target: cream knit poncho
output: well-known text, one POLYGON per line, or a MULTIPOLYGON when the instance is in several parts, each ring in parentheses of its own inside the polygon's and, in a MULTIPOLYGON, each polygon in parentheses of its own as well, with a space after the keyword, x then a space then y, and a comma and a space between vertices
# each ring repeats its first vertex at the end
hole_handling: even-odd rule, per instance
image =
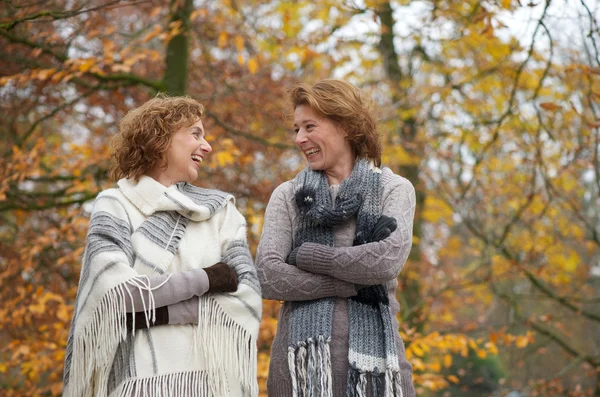
POLYGON ((119 181, 119 189, 107 189, 97 197, 92 212, 74 314, 65 357, 64 396, 254 396, 258 394, 256 375, 256 345, 262 307, 260 289, 246 241, 246 226, 244 218, 237 210, 232 196, 219 191, 203 189, 184 183, 166 187, 147 176, 137 181, 126 179, 119 181), (146 278, 151 275, 165 274, 210 266, 220 261, 230 264, 238 276, 239 284, 237 292, 226 294, 205 294, 199 298, 198 325, 163 325, 135 332, 126 331, 126 302, 131 299, 128 289, 139 288, 150 298, 143 303, 151 320, 155 307, 146 278))

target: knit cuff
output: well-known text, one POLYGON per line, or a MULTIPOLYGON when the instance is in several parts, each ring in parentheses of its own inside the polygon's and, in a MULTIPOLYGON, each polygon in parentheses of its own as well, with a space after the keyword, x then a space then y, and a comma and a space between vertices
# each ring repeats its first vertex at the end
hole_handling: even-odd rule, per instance
POLYGON ((301 269, 315 274, 332 275, 331 264, 333 260, 334 252, 335 248, 316 243, 307 242, 301 245, 296 258, 297 267, 301 269))

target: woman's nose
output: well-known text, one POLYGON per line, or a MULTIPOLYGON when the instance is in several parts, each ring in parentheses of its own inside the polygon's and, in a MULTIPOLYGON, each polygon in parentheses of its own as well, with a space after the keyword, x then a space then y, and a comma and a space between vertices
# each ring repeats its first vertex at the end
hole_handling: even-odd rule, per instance
POLYGON ((201 145, 201 149, 206 152, 208 153, 212 152, 212 148, 210 144, 206 141, 204 141, 201 145))
POLYGON ((301 144, 306 142, 307 140, 306 134, 301 130, 299 130, 295 138, 295 142, 297 145, 301 145, 301 144))

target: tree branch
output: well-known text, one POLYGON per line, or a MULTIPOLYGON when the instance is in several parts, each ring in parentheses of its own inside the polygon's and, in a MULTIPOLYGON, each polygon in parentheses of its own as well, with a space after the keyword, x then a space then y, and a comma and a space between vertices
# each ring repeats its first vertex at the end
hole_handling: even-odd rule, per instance
POLYGON ((123 7, 127 7, 143 3, 148 3, 149 0, 138 1, 116 6, 122 0, 114 0, 116 1, 99 6, 84 9, 80 9, 68 11, 43 11, 33 14, 5 23, 0 23, 0 29, 10 30, 22 23, 35 21, 41 18, 49 17, 49 19, 55 21, 55 20, 66 19, 85 13, 107 9, 113 9, 123 7))
POLYGON ((224 129, 228 132, 234 135, 243 137, 250 140, 260 143, 266 146, 273 147, 281 149, 292 149, 295 147, 292 145, 275 142, 271 142, 263 138, 237 129, 221 121, 219 117, 214 113, 205 109, 205 114, 213 120, 215 124, 224 129))

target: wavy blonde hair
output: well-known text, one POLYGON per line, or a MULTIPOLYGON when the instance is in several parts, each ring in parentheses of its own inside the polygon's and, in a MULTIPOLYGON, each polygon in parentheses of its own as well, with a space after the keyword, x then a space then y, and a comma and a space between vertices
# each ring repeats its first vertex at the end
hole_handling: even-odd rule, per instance
POLYGON ((333 79, 325 79, 311 86, 303 83, 296 84, 289 92, 289 96, 294 109, 301 105, 307 105, 319 116, 328 118, 347 133, 347 139, 354 153, 358 158, 365 157, 372 160, 378 168, 381 164, 382 147, 375 120, 369 105, 364 101, 358 88, 351 84, 344 81, 333 79))
POLYGON ((167 166, 165 154, 170 145, 173 134, 181 128, 190 126, 202 119, 204 115, 204 106, 196 100, 188 97, 171 97, 162 93, 139 107, 130 111, 121 121, 119 127, 119 133, 113 138, 111 146, 111 154, 112 164, 110 172, 111 178, 116 181, 122 178, 132 178, 137 179, 148 172, 158 163, 165 167, 167 166))

